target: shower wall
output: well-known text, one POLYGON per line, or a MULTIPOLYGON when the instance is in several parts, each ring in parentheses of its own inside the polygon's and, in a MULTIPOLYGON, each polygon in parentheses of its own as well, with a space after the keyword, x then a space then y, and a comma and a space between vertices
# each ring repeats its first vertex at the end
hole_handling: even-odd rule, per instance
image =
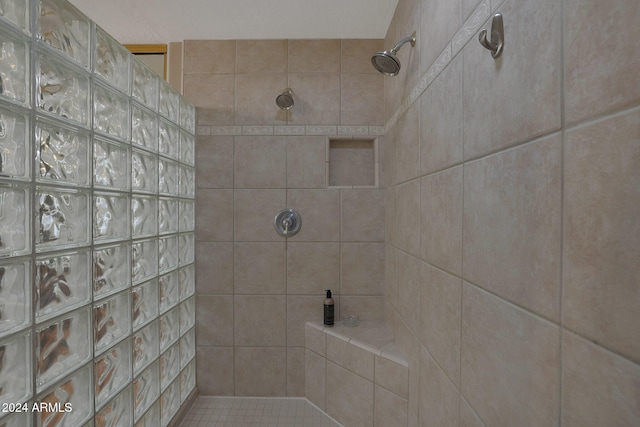
POLYGON ((1 426, 167 426, 195 388, 195 269, 194 265, 195 223, 195 108, 68 2, 62 0, 0 1, 0 405, 1 426))
MULTIPOLYGON (((384 219, 382 190, 373 186, 328 187, 328 137, 341 139, 348 148, 350 138, 373 140, 381 133, 384 122, 383 79, 370 65, 370 53, 382 49, 382 40, 225 40, 184 42, 184 94, 198 109, 197 147, 196 260, 198 389, 201 394, 251 396, 304 396, 304 323, 309 320, 322 321, 324 290, 332 289, 336 303, 336 318, 345 313, 356 314, 363 320, 380 319, 383 313, 384 219), (273 219, 285 207, 295 208, 302 217, 302 231, 286 240, 274 230, 273 219), (289 86, 293 90, 295 105, 290 111, 279 110, 274 99, 289 86)), ((359 173, 359 163, 346 161, 350 172, 359 173)))
POLYGON ((640 266, 640 77, 639 23, 640 4, 626 0, 461 0, 400 0, 384 44, 390 46, 417 29, 417 46, 399 51, 403 68, 398 78, 385 78, 385 117, 387 126, 382 146, 382 183, 385 189, 385 312, 407 354, 410 370, 407 426, 456 426, 631 426, 640 424, 640 266), (480 28, 491 29, 490 16, 498 11, 504 15, 505 48, 497 60, 477 41, 480 28))

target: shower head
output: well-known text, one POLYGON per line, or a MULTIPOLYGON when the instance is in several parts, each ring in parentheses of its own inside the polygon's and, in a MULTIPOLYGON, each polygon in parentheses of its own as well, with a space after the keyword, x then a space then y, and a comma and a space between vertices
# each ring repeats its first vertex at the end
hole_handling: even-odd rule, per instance
POLYGON ((288 110, 292 108, 294 104, 293 93, 292 88, 287 88, 284 92, 278 95, 276 99, 276 103, 279 108, 283 110, 288 110))
POLYGON ((376 53, 372 56, 371 61, 375 69, 381 73, 388 76, 395 76, 399 73, 401 66, 400 62, 396 55, 398 51, 405 43, 410 42, 412 47, 415 46, 416 40, 416 32, 414 31, 412 35, 401 40, 390 50, 381 51, 376 53))

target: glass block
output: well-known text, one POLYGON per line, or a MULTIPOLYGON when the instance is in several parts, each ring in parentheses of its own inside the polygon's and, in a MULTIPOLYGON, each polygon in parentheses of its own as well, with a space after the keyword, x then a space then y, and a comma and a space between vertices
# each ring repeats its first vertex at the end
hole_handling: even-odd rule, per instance
POLYGON ((19 102, 25 105, 30 105, 30 81, 31 83, 29 60, 29 43, 20 37, 4 31, 0 31, 0 97, 19 102))
POLYGON ((195 166, 195 137, 191 134, 181 130, 180 137, 180 161, 187 164, 191 166, 195 166))
POLYGON ((90 146, 88 133, 79 129, 47 121, 39 118, 36 122, 35 136, 36 164, 39 169, 36 177, 38 181, 59 184, 69 184, 86 186, 90 184, 91 175, 90 146))
POLYGON ((82 251, 36 257, 35 268, 35 312, 36 322, 40 322, 88 303, 91 297, 91 275, 90 271, 91 265, 90 249, 82 251))
POLYGON ((93 312, 94 338, 94 345, 96 353, 100 352, 116 341, 130 332, 131 325, 129 292, 124 292, 94 305, 93 312))
POLYGON ((131 120, 129 114, 129 98, 105 86, 96 83, 94 86, 94 104, 93 119, 94 129, 99 132, 106 134, 119 140, 129 142, 131 120))
POLYGON ((132 101, 132 143, 135 144, 155 153, 158 149, 158 121, 157 114, 132 101))
POLYGON ((37 327, 36 332, 36 382, 38 391, 50 386, 61 377, 71 372, 92 357, 91 348, 90 314, 88 306, 82 309, 37 327))
POLYGON ((133 284, 136 284, 157 275, 158 271, 158 241, 154 239, 136 242, 132 246, 132 274, 133 284))
POLYGON ((15 259, 0 261, 0 337, 10 334, 31 324, 31 303, 32 297, 31 293, 32 269, 30 259, 15 259))
POLYGON ((196 353, 195 338, 195 329, 193 328, 189 330, 181 337, 180 342, 181 368, 183 368, 194 358, 196 353))
POLYGON ((132 289, 132 325, 134 330, 137 329, 158 317, 158 279, 154 279, 137 287, 132 289))
POLYGON ((135 100, 145 105, 153 111, 157 111, 159 86, 159 79, 154 72, 138 59, 134 57, 133 66, 133 80, 132 95, 135 100))
POLYGON ((104 187, 111 189, 129 190, 130 173, 128 167, 130 160, 130 151, 128 146, 104 139, 100 138, 94 138, 94 185, 104 187))
POLYGON ((195 107, 188 102, 185 98, 181 97, 180 100, 180 126, 192 134, 195 134, 196 112, 195 107))
POLYGON ((159 87, 159 101, 158 110, 160 114, 175 123, 179 123, 180 103, 180 95, 165 81, 161 79, 159 87))
POLYGON ((181 268, 179 271, 180 300, 183 301, 189 297, 195 294, 195 267, 192 263, 191 265, 181 268))
POLYGON ((93 289, 94 299, 98 299, 112 294, 118 291, 129 287, 131 283, 131 275, 130 271, 131 261, 131 252, 130 245, 126 244, 96 248, 93 253, 93 289))
POLYGON ((156 155, 134 149, 132 152, 131 163, 132 161, 132 187, 133 191, 142 192, 156 193, 158 189, 158 175, 157 157, 156 155))
POLYGON ((114 398, 105 405, 102 409, 98 411, 95 417, 95 424, 100 427, 122 427, 132 425, 132 417, 133 413, 132 408, 132 396, 131 387, 127 387, 114 398))
POLYGON ((179 193, 179 186, 178 165, 176 162, 163 158, 159 158, 159 190, 160 194, 165 194, 177 196, 179 193))
MULTIPOLYGON (((23 412, 15 413, 8 415, 1 419, 0 424, 1 427, 32 427, 32 422, 33 416, 30 410, 29 412, 23 412)), ((27 404, 29 409, 32 408, 30 404, 27 404)), ((159 426, 159 420, 158 423, 159 426)))
POLYGON ((27 331, 6 340, 0 341, 0 405, 7 403, 18 403, 23 402, 30 398, 32 394, 32 389, 31 380, 32 376, 31 367, 31 332, 27 331))
POLYGON ((93 374, 95 391, 95 403, 97 408, 101 406, 127 384, 131 381, 131 343, 129 339, 126 339, 100 356, 94 359, 94 370, 93 374))
POLYGON ((95 73, 105 79, 110 85, 129 95, 130 69, 130 63, 131 53, 101 28, 96 26, 95 66, 95 73))
POLYGON ((172 159, 178 159, 179 155, 180 137, 180 132, 177 126, 161 118, 158 122, 159 124, 159 153, 172 159))
POLYGON ((161 415, 161 426, 166 427, 177 412, 179 410, 181 401, 180 398, 180 380, 173 382, 162 394, 160 399, 161 415))
POLYGON ((30 207, 31 193, 29 189, 18 186, 0 186, 0 257, 26 254, 31 252, 31 239, 28 215, 31 211, 30 207))
POLYGON ((155 362, 138 376, 133 381, 134 414, 136 418, 140 417, 155 402, 159 395, 160 389, 159 378, 160 380, 159 369, 159 363, 155 362))
POLYGON ((160 351, 162 352, 177 341, 179 337, 179 312, 177 307, 160 317, 159 328, 160 326, 160 351))
POLYGON ((38 38, 45 41, 49 45, 62 52, 86 68, 89 68, 90 54, 90 43, 91 21, 70 3, 65 0, 40 0, 40 12, 37 16, 38 22, 38 38))
POLYGON ((196 384, 196 361, 192 360, 183 370, 180 375, 181 395, 181 403, 184 403, 191 393, 195 388, 196 384))
POLYGON ((0 177, 5 178, 24 179, 30 179, 31 162, 30 153, 30 142, 29 118, 28 113, 22 111, 15 108, 11 110, 0 107, 0 177))
POLYGON ((129 218, 130 204, 128 195, 117 193, 94 193, 94 240, 99 241, 121 240, 130 238, 130 222, 129 218))
POLYGON ((0 17, 10 22, 29 35, 30 22, 29 15, 30 17, 29 8, 30 2, 22 0, 0 0, 0 17))
POLYGON ((38 413, 37 417, 38 427, 70 427, 80 426, 90 418, 93 412, 93 390, 91 378, 91 363, 76 372, 72 377, 40 396, 37 400, 45 404, 43 411, 38 413), (56 408, 63 408, 61 411, 56 408), (68 412, 64 411, 68 408, 68 412))
POLYGON ((178 342, 163 353, 160 358, 160 368, 161 390, 164 390, 180 373, 180 348, 178 342))
POLYGON ((132 214, 132 234, 134 238, 149 236, 157 234, 158 218, 158 201, 156 197, 134 195, 132 198, 131 208, 132 214))
POLYGON ((180 312, 180 333, 183 334, 187 332, 190 329, 195 326, 195 296, 181 303, 179 308, 180 312))
POLYGON ((195 244, 195 239, 194 234, 190 233, 184 234, 179 234, 179 265, 184 266, 190 264, 194 262, 195 244))
POLYGON ((159 337, 158 322, 153 322, 139 331, 133 334, 133 370, 135 376, 158 358, 159 352, 159 337))
POLYGON ((159 198, 159 233, 161 234, 178 232, 178 223, 179 219, 178 210, 178 200, 174 198, 159 198))
POLYGON ((159 239, 159 272, 162 273, 170 271, 178 267, 178 240, 177 236, 168 236, 159 239))
POLYGON ((180 219, 179 228, 180 232, 186 232, 195 230, 195 205, 193 200, 185 200, 181 199, 179 203, 180 215, 179 214, 180 219))
POLYGON ((184 165, 179 166, 180 177, 179 178, 180 182, 179 189, 179 193, 180 197, 189 198, 195 198, 195 169, 184 165))
POLYGON ((180 301, 178 272, 174 271, 159 278, 160 304, 160 313, 163 313, 177 305, 180 301))
POLYGON ((36 215, 36 228, 39 232, 36 239, 36 250, 41 251, 73 246, 88 245, 90 240, 89 225, 89 198, 87 193, 83 191, 72 191, 56 190, 39 186, 36 190, 36 201, 38 205, 38 211, 36 215))
POLYGON ((47 56, 47 53, 40 49, 37 58, 37 75, 39 84, 37 88, 37 106, 40 110, 78 123, 85 126, 89 125, 90 110, 89 95, 90 88, 89 81, 89 74, 47 56))
POLYGON ((144 415, 140 420, 135 423, 135 427, 158 427, 160 424, 160 404, 157 400, 148 411, 144 415))

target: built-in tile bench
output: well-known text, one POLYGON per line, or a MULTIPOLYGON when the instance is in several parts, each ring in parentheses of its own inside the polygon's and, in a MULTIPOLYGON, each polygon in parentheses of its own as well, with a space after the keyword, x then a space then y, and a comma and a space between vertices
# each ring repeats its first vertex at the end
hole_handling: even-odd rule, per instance
POLYGON ((389 325, 383 321, 361 321, 357 327, 346 327, 339 322, 333 327, 327 327, 317 322, 308 322, 305 326, 305 388, 306 398, 346 427, 383 426, 403 427, 407 425, 408 364, 393 340, 393 332, 389 325))

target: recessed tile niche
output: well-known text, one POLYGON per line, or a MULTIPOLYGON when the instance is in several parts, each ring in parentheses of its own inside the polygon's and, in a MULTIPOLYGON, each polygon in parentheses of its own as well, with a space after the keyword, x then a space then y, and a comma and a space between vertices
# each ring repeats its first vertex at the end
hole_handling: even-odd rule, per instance
POLYGON ((378 183, 377 175, 378 167, 377 144, 376 139, 355 138, 335 139, 330 138, 328 142, 328 186, 333 187, 375 187, 378 183))

